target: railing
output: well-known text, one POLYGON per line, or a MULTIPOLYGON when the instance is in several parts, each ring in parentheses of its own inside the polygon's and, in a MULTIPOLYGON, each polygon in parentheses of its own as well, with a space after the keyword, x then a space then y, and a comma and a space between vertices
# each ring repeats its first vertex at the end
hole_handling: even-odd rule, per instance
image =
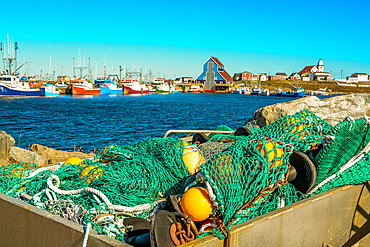
POLYGON ((225 131, 209 130, 168 130, 163 137, 164 138, 165 138, 171 133, 202 133, 214 133, 227 134, 231 134, 235 132, 233 131, 225 131))

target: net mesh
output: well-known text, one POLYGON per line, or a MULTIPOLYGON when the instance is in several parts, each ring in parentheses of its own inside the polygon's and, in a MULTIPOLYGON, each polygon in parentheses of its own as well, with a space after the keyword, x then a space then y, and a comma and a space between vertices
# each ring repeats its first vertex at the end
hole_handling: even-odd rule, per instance
MULTIPOLYGON (((162 201, 169 195, 183 194, 191 186, 200 185, 208 189, 215 209, 212 215, 220 219, 227 228, 237 224, 298 201, 307 197, 342 185, 363 183, 370 180, 370 157, 368 145, 370 140, 369 121, 365 118, 355 120, 348 118, 333 127, 309 111, 302 111, 292 115, 284 117, 273 123, 260 129, 253 129, 251 136, 236 136, 232 134, 212 134, 208 142, 197 145, 190 145, 178 138, 149 138, 128 146, 113 145, 100 150, 95 158, 76 165, 71 164, 63 165, 54 171, 46 169, 38 169, 36 165, 23 163, 8 165, 0 167, 0 192, 26 201, 38 207, 82 225, 91 222, 98 232, 125 241, 125 230, 122 224, 122 218, 137 216, 148 220, 154 212, 162 207, 162 201), (313 161, 316 167, 318 176, 313 193, 304 195, 286 180, 290 167, 289 158, 294 150, 306 153, 313 161), (195 176, 190 173, 184 160, 183 155, 190 150, 200 153, 203 157, 198 165, 201 176, 195 176), (112 206, 139 208, 129 213, 123 213, 112 206), (64 191, 76 191, 72 194, 61 194, 57 189, 64 191), (349 162, 356 155, 356 160, 349 162)), ((213 233, 220 238, 226 237, 221 228, 216 228, 206 234, 213 233)), ((232 130, 226 126, 219 126, 216 130, 232 130)))

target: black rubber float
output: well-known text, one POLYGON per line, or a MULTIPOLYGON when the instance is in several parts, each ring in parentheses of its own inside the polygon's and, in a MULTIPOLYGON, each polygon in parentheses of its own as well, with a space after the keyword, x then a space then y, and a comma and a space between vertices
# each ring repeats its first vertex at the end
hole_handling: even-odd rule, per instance
POLYGON ((172 240, 171 236, 170 235, 170 229, 173 224, 176 224, 176 216, 172 213, 168 211, 164 210, 160 210, 155 213, 151 219, 150 224, 151 222, 150 233, 150 246, 155 247, 169 247, 176 246, 172 240))
POLYGON ((250 128, 245 127, 241 127, 237 129, 234 133, 235 136, 247 136, 252 135, 252 132, 248 129, 250 128))
POLYGON ((203 133, 196 133, 193 135, 192 142, 193 144, 197 143, 201 144, 206 142, 211 138, 209 137, 203 133))
POLYGON ((297 151, 293 151, 289 158, 289 162, 291 166, 288 176, 288 181, 295 186, 297 190, 304 194, 311 190, 316 182, 317 178, 317 174, 316 167, 306 154, 297 151))

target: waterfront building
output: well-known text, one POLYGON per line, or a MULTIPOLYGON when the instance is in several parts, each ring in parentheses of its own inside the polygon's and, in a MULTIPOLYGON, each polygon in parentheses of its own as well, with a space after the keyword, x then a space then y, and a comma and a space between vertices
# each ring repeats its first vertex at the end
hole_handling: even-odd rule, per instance
POLYGON ((231 77, 226 71, 223 64, 215 57, 210 56, 204 63, 202 67, 203 67, 203 71, 196 77, 195 81, 198 83, 204 84, 204 92, 216 92, 217 89, 225 90, 225 88, 229 88, 232 84, 233 79, 231 77))
POLYGON ((233 77, 233 81, 241 81, 242 79, 242 73, 235 73, 233 77))
POLYGON ((365 73, 355 73, 353 74, 349 77, 347 77, 347 80, 353 82, 358 83, 356 82, 360 82, 369 81, 369 75, 365 73))
POLYGON ((256 81, 267 81, 267 75, 264 73, 254 73, 253 76, 253 80, 256 81))
POLYGON ((286 80, 288 77, 286 73, 276 73, 276 75, 272 75, 268 76, 268 80, 273 81, 277 81, 286 80))
POLYGON ((317 81, 329 81, 333 80, 333 78, 330 73, 326 72, 324 72, 324 66, 322 58, 321 60, 320 58, 317 64, 318 65, 306 66, 298 73, 304 80, 317 81))
POLYGON ((245 71, 243 72, 242 73, 242 80, 247 81, 252 80, 253 78, 253 74, 251 72, 245 71))

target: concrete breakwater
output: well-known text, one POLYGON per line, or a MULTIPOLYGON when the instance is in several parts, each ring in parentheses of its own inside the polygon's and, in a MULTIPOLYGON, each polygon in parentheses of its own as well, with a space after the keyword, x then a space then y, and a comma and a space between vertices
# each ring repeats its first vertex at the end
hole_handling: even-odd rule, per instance
MULTIPOLYGON (((370 95, 366 94, 352 94, 348 95, 338 96, 324 99, 320 99, 315 96, 307 97, 284 103, 280 103, 264 107, 255 111, 251 119, 247 120, 247 125, 253 123, 261 127, 265 126, 284 116, 290 115, 302 110, 309 110, 330 124, 334 125, 343 120, 348 116, 357 119, 365 116, 370 116, 370 95)), ((61 151, 50 148, 37 144, 33 144, 29 150, 20 148, 15 146, 15 141, 13 137, 3 131, 0 131, 0 165, 23 162, 36 164, 41 167, 63 162, 70 157, 88 158, 94 156, 94 153, 73 152, 61 151)))

